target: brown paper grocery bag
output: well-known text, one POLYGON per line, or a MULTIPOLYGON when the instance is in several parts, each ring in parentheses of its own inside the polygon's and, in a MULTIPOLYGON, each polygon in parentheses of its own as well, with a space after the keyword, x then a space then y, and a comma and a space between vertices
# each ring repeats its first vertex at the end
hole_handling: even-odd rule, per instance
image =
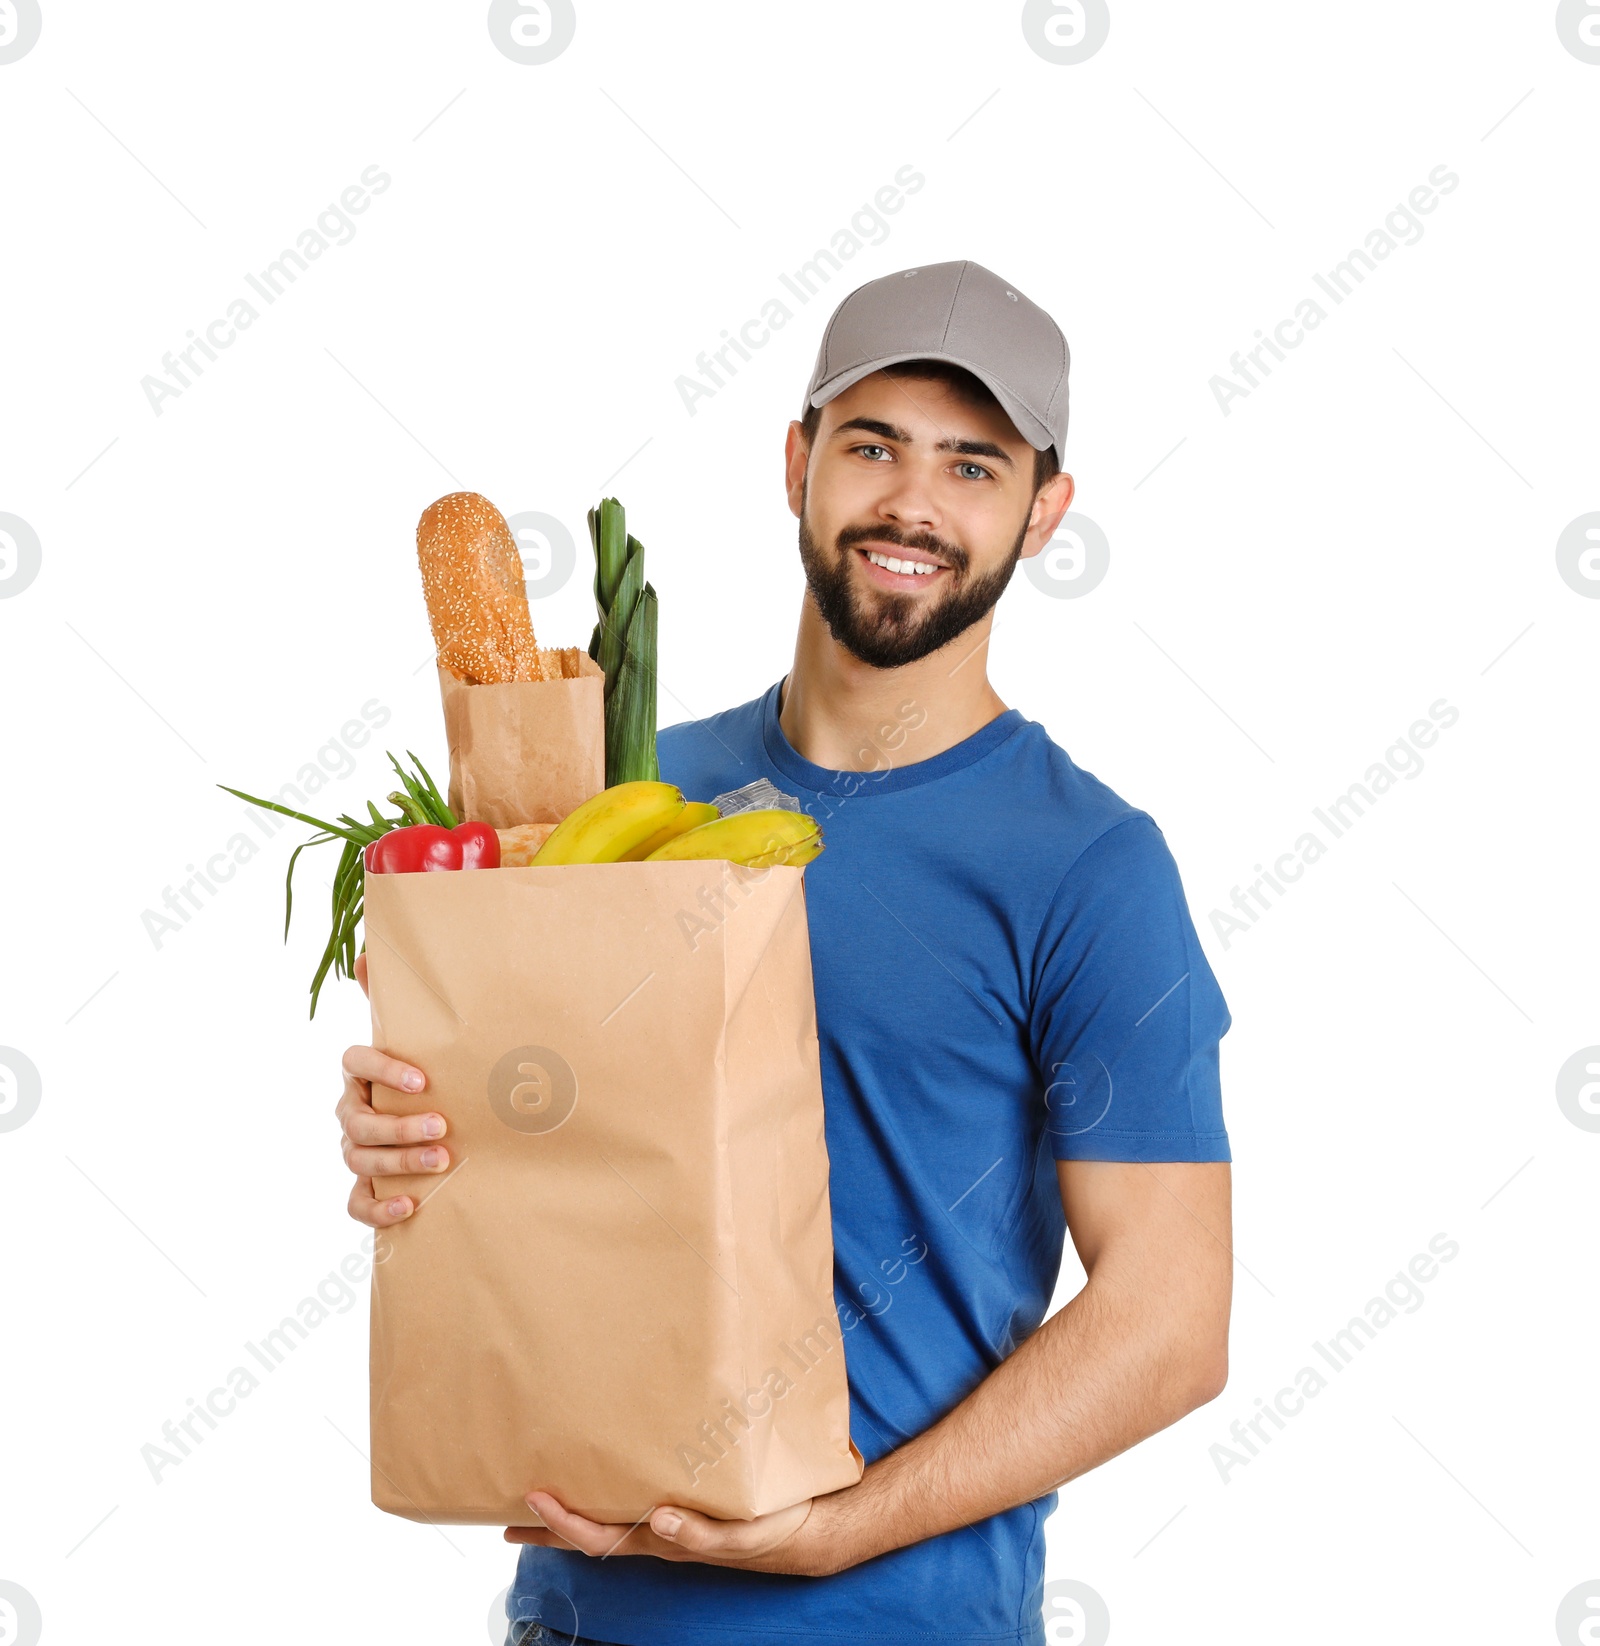
POLYGON ((599 665, 576 647, 542 655, 561 657, 567 677, 548 681, 479 685, 463 682, 446 667, 437 665, 450 759, 448 802, 459 818, 486 822, 497 828, 537 822, 556 823, 605 786, 604 675, 599 665))
POLYGON ((381 1191, 412 1195, 418 1210, 385 1236, 387 1255, 372 1271, 371 1364, 372 1501, 412 1520, 536 1525, 524 1494, 540 1486, 594 1521, 632 1525, 661 1502, 746 1519, 856 1482, 863 1460, 851 1441, 844 1353, 833 1296, 828 1170, 802 869, 747 870, 725 862, 671 862, 366 876, 365 912, 374 1044, 426 1070, 429 1090, 415 1095, 373 1086, 381 1113, 440 1111, 449 1119, 447 1175, 382 1180, 381 1191))

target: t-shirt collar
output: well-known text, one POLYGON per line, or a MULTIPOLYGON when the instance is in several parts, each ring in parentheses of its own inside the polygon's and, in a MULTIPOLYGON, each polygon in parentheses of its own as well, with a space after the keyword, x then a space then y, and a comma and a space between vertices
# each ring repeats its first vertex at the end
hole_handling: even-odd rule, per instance
POLYGON ((791 781, 814 794, 836 793, 841 779, 870 780, 871 786, 864 793, 888 793, 940 779, 976 762, 1012 736, 1026 723, 1019 709, 1007 709, 965 739, 931 758, 904 765, 893 765, 894 749, 883 744, 884 767, 844 773, 814 764, 795 750, 780 725, 779 708, 783 679, 771 685, 763 700, 761 717, 764 750, 769 761, 791 781))

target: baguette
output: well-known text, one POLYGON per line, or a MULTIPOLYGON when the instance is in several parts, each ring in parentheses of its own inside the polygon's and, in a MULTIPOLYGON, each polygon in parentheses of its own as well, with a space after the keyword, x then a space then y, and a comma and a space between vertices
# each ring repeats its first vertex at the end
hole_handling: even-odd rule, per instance
POLYGON ((520 557, 514 537, 501 513, 481 494, 461 492, 441 497, 422 512, 417 528, 417 549, 431 628, 440 664, 469 684, 486 684, 563 678, 560 657, 539 652, 530 618, 520 557))

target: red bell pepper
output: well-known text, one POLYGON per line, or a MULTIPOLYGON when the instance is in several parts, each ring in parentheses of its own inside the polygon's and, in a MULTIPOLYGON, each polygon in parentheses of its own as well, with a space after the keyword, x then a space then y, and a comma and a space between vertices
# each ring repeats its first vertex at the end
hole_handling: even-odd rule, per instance
POLYGON ((451 832, 462 842, 463 861, 461 866, 465 869, 500 867, 499 837, 495 829, 486 823, 470 821, 459 825, 451 832))
POLYGON ((498 867, 500 861, 498 836, 492 827, 482 822, 468 822, 451 829, 432 824, 404 827, 390 831, 364 848, 363 859, 368 873, 401 873, 498 867))

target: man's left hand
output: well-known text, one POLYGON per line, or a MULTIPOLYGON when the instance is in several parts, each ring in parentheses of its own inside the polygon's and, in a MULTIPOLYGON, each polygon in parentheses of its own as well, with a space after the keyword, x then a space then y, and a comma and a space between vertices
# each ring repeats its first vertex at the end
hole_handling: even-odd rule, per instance
POLYGON ((504 1534, 506 1541, 570 1549, 598 1558, 615 1555, 651 1555, 671 1561, 691 1561, 765 1572, 809 1576, 827 1576, 852 1563, 830 1531, 827 1499, 814 1499, 747 1521, 720 1521, 686 1508, 659 1506, 644 1520, 632 1526, 597 1523, 568 1510, 546 1491, 530 1492, 526 1502, 546 1523, 545 1527, 509 1527, 504 1534))

